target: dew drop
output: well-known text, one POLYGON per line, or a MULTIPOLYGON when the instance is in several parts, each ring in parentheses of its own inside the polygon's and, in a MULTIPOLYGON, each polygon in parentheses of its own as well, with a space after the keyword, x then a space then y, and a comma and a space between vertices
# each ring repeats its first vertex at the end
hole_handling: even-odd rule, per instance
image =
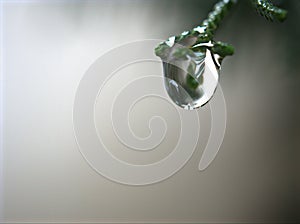
POLYGON ((168 56, 163 59, 163 64, 164 82, 167 93, 174 103, 183 108, 189 110, 196 109, 206 104, 212 97, 217 87, 220 73, 219 55, 213 54, 210 49, 205 47, 198 51, 192 51, 190 47, 179 44, 174 44, 168 52, 168 56))

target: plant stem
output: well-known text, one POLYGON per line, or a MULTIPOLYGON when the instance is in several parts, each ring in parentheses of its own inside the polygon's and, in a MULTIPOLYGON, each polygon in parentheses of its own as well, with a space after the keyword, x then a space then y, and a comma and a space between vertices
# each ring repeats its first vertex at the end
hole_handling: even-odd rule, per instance
MULTIPOLYGON (((225 43, 219 42, 214 42, 213 39, 215 31, 219 27, 220 23, 224 17, 229 11, 237 0, 221 0, 214 6, 212 11, 208 14, 208 18, 203 21, 200 26, 196 27, 190 31, 185 31, 180 35, 175 37, 175 42, 180 44, 180 42, 190 37, 197 37, 197 41, 193 45, 194 46, 200 43, 206 43, 213 42, 213 46, 211 49, 213 52, 218 54, 222 57, 233 54, 234 50, 233 46, 225 43)), ((166 57, 167 52, 170 47, 166 42, 162 42, 155 50, 155 54, 162 58, 166 57)), ((190 49, 194 51, 199 50, 197 47, 193 49, 191 45, 190 49)))
MULTIPOLYGON (((171 42, 181 44, 185 39, 193 37, 194 39, 196 36, 196 42, 189 46, 189 50, 183 50, 178 54, 187 53, 192 53, 198 51, 202 51, 206 49, 204 48, 209 48, 213 53, 217 54, 222 58, 229 55, 233 55, 234 49, 232 45, 226 43, 220 42, 216 42, 213 40, 215 31, 219 26, 225 15, 231 10, 233 5, 238 1, 236 0, 222 0, 213 6, 213 10, 209 13, 207 18, 198 26, 194 28, 190 31, 185 31, 180 35, 173 38, 171 42), (205 42, 207 44, 205 47, 205 42)), ((267 19, 272 21, 275 19, 281 22, 284 21, 287 15, 287 11, 283 9, 277 7, 272 4, 266 0, 252 0, 253 4, 257 11, 267 19)), ((155 54, 163 59, 167 57, 171 47, 167 40, 155 48, 155 54)))
POLYGON ((201 24, 201 25, 197 27, 192 30, 192 34, 197 33, 198 33, 198 42, 206 42, 212 40, 213 37, 215 32, 219 26, 221 21, 222 21, 225 16, 229 12, 232 7, 236 2, 236 0, 222 0, 215 4, 213 8, 213 9, 208 15, 207 19, 204 20, 201 24), (201 27, 204 32, 200 32, 202 31, 198 28, 201 27))

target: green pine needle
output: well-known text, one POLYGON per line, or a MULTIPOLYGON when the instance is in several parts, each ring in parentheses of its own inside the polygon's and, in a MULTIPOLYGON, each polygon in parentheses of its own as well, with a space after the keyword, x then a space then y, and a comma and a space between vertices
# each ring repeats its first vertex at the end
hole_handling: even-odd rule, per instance
POLYGON ((273 5, 273 4, 266 0, 253 0, 253 4, 259 14, 263 16, 268 20, 272 21, 276 20, 280 22, 282 22, 286 19, 287 15, 287 11, 283 9, 277 7, 273 5))

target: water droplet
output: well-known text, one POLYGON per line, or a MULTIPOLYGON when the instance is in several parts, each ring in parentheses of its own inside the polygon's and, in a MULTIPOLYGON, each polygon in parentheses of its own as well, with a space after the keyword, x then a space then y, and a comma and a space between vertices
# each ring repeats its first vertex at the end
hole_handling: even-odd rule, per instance
MULTIPOLYGON (((213 54, 205 44, 196 45, 199 50, 191 50, 191 48, 187 46, 183 46, 182 43, 178 44, 175 43, 169 51, 167 57, 163 59, 163 69, 165 81, 165 86, 168 94, 174 103, 183 108, 188 110, 192 110, 200 107, 207 103, 212 97, 218 84, 220 70, 219 57, 218 55, 213 54)), ((187 39, 184 43, 188 43, 187 39)), ((211 43, 205 43, 209 45, 211 43)))

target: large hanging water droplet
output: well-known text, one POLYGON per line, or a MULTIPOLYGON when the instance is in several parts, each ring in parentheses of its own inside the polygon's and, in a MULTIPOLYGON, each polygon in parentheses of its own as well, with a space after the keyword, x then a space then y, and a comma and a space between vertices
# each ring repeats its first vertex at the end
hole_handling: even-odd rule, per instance
MULTIPOLYGON (((168 94, 174 103, 185 109, 192 110, 200 107, 207 103, 212 97, 217 87, 219 78, 220 66, 218 59, 220 59, 218 55, 212 53, 207 47, 203 47, 198 50, 193 51, 190 47, 185 46, 181 44, 173 44, 168 42, 168 46, 171 47, 163 61, 163 69, 165 81, 165 86, 168 94)), ((191 45, 189 43, 184 45, 191 45)))

